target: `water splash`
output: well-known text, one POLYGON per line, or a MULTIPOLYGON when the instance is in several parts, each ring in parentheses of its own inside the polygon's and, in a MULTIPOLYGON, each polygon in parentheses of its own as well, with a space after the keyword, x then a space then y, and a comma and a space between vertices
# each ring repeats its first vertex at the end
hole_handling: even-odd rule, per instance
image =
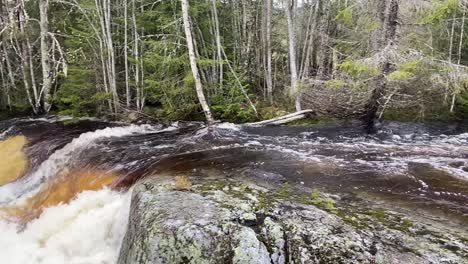
POLYGON ((7 128, 5 131, 4 131, 0 133, 0 140, 1 140, 5 139, 10 132, 15 128, 12 127, 7 128))
POLYGON ((18 225, 0 220, 0 263, 19 264, 29 263, 40 264, 86 263, 109 264, 116 262, 120 245, 126 229, 130 204, 130 193, 124 194, 106 189, 98 191, 86 191, 78 195, 76 199, 67 204, 63 204, 46 209, 39 218, 29 223, 22 232, 17 232, 18 225))
POLYGON ((0 187, 0 204, 7 204, 14 201, 16 203, 25 202, 24 198, 28 198, 37 193, 39 186, 49 178, 61 173, 67 173, 68 168, 73 164, 73 158, 77 157, 81 151, 92 146, 97 140, 108 138, 128 136, 138 134, 145 134, 160 131, 158 128, 148 125, 130 125, 132 126, 120 127, 112 127, 85 133, 74 139, 64 147, 54 153, 33 172, 19 180, 7 185, 0 187), (18 200, 19 197, 23 198, 18 200))

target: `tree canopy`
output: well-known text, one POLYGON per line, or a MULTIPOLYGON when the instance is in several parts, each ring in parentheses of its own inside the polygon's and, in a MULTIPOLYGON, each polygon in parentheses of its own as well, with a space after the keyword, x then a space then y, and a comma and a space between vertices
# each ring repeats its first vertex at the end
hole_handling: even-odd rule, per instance
POLYGON ((0 110, 5 115, 23 113, 41 114, 56 113, 77 116, 97 116, 117 114, 130 110, 142 112, 159 118, 197 120, 204 120, 207 113, 201 99, 203 97, 214 119, 244 122, 274 117, 294 110, 311 109, 321 116, 340 118, 362 118, 368 121, 383 118, 407 118, 411 120, 422 120, 434 118, 466 118, 468 114, 468 56, 466 16, 467 0, 406 1, 396 0, 190 0, 186 20, 183 15, 183 1, 120 0, 7 0, 0 2, 0 110))

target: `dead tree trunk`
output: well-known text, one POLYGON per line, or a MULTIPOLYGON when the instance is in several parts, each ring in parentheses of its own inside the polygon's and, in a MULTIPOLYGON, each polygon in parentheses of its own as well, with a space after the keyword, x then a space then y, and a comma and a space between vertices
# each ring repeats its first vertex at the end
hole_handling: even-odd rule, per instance
POLYGON ((312 110, 304 110, 300 111, 283 116, 271 119, 253 123, 249 123, 246 125, 255 126, 265 126, 278 125, 282 125, 293 122, 299 120, 308 118, 312 117, 316 115, 314 111, 312 110))

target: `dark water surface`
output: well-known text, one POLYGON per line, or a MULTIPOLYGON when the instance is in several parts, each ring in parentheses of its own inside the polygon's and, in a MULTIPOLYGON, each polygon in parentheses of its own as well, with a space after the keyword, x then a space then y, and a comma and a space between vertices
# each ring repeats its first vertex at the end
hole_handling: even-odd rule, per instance
POLYGON ((0 206, 12 205, 37 193, 49 182, 71 172, 85 169, 118 174, 118 178, 112 184, 113 188, 126 189, 140 178, 158 174, 221 177, 236 177, 246 174, 280 183, 286 182, 342 195, 351 199, 363 199, 398 211, 409 212, 449 225, 459 225, 466 230, 468 223, 468 134, 466 128, 446 124, 426 125, 392 123, 383 125, 377 135, 367 135, 358 123, 351 123, 318 127, 253 127, 223 124, 208 128, 200 123, 177 123, 167 126, 159 124, 131 125, 92 120, 69 121, 50 118, 33 120, 17 119, 0 122, 0 140, 17 135, 27 136, 28 144, 25 151, 30 160, 27 174, 14 182, 0 187, 0 206))

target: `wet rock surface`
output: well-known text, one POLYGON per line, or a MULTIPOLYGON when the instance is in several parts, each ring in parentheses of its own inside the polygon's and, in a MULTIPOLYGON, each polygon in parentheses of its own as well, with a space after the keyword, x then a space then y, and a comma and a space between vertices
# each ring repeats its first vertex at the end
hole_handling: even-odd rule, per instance
MULTIPOLYGON (((430 223, 425 223, 418 219, 382 208, 366 207, 364 202, 354 198, 323 193, 300 186, 272 183, 267 180, 245 177, 233 178, 191 178, 193 185, 190 190, 180 191, 175 189, 173 178, 159 176, 142 180, 134 187, 128 229, 120 251, 119 264, 132 263, 467 263, 468 250, 466 233, 444 231, 430 223)), ((254 176, 260 172, 254 171, 254 176)))

